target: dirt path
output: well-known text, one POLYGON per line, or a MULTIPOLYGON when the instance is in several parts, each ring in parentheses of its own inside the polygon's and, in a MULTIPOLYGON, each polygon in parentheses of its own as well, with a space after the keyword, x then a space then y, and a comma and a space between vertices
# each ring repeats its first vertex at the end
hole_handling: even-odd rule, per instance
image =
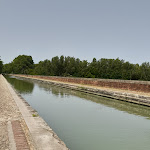
POLYGON ((26 141, 22 142, 20 137, 20 142, 18 142, 18 144, 22 143, 21 148, 22 147, 24 147, 23 145, 25 144, 27 145, 26 148, 30 149, 29 148, 29 146, 27 142, 26 137, 24 132, 25 126, 23 122, 24 122, 24 119, 23 119, 21 114, 10 92, 7 85, 5 80, 3 76, 1 74, 0 77, 0 133, 0 150, 4 150, 15 149, 16 146, 15 143, 16 138, 13 135, 14 135, 14 131, 12 127, 12 123, 17 120, 22 132, 21 135, 19 132, 18 136, 21 136, 25 138, 25 140, 26 141), (10 143, 11 140, 15 142, 10 144, 10 143), (12 135, 12 136, 10 140, 11 133, 12 135), (14 143, 15 147, 12 146, 14 143))

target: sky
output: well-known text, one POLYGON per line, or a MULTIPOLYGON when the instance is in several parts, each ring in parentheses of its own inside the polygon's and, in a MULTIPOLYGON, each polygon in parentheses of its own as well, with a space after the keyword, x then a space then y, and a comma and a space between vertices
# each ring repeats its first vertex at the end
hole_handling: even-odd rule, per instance
POLYGON ((150 0, 0 0, 0 55, 3 62, 8 63, 10 62, 19 55, 31 55, 35 63, 37 63, 42 60, 49 59, 55 56, 61 56, 61 55, 74 57, 83 60, 87 60, 90 62, 94 57, 98 60, 101 58, 112 58, 114 59, 119 58, 134 63, 150 62, 150 0))

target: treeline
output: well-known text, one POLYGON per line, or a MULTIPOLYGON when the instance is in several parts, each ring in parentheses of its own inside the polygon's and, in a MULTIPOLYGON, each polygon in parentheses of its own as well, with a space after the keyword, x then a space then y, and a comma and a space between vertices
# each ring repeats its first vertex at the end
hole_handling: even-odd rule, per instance
POLYGON ((0 75, 2 72, 3 67, 3 63, 0 58, 0 75))
POLYGON ((17 56, 12 62, 3 66, 3 73, 22 74, 42 75, 55 76, 69 76, 78 77, 95 78, 114 79, 135 80, 141 80, 150 81, 150 64, 147 62, 142 63, 141 65, 137 64, 133 64, 119 59, 120 58, 114 59, 108 59, 102 58, 98 60, 95 59, 97 58, 93 58, 92 62, 89 62, 86 60, 81 61, 79 58, 69 57, 60 56, 60 57, 57 56, 52 58, 51 60, 47 60, 41 61, 37 64, 34 64, 33 60, 31 56, 21 55, 17 56))

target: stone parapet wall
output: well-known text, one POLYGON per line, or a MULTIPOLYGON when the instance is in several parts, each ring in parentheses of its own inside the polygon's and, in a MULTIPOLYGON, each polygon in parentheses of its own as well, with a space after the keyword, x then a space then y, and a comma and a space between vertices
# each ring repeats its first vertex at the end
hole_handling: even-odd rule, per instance
MULTIPOLYGON (((126 80, 120 80, 106 79, 86 78, 82 78, 66 77, 51 76, 47 76, 31 75, 19 75, 18 76, 22 76, 26 77, 42 79, 58 81, 63 82, 67 82, 71 83, 80 84, 88 85, 92 86, 105 87, 119 89, 135 91, 142 92, 150 92, 150 81, 142 81, 126 80)), ((14 75, 16 76, 18 75, 16 75, 14 75)))

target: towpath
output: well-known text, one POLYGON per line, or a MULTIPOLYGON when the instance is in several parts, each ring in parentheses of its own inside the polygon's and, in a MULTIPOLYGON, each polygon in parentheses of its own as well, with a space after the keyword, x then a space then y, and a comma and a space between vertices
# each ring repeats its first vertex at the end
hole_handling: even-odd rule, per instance
POLYGON ((20 97, 19 97, 6 80, 1 74, 0 76, 0 150, 68 150, 68 149, 64 143, 57 136, 41 117, 37 116, 33 118, 33 113, 36 114, 32 108, 20 97))
POLYGON ((17 147, 20 148, 20 147, 24 148, 29 149, 29 145, 27 141, 26 137, 23 131, 24 129, 25 131, 25 127, 23 118, 9 90, 5 80, 1 74, 0 77, 0 133, 0 148, 1 150, 14 149, 17 147), (21 136, 16 146, 15 139, 17 142, 18 138, 17 136, 21 136), (20 131, 21 132, 17 133, 17 130, 14 128, 17 127, 18 127, 20 131), (16 137, 14 136, 15 134, 16 136, 16 137))

